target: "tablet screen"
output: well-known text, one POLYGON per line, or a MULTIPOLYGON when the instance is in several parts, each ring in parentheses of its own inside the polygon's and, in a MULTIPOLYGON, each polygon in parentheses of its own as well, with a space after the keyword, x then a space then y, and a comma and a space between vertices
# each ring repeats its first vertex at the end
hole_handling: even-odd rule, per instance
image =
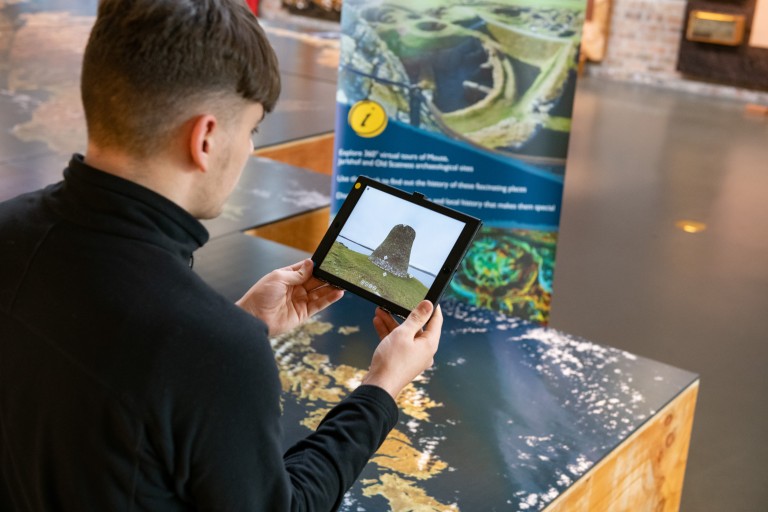
POLYGON ((406 314, 425 298, 436 301, 456 268, 479 224, 476 219, 428 201, 422 196, 412 195, 361 177, 344 204, 315 256, 316 274, 321 278, 369 298, 398 314, 406 314))

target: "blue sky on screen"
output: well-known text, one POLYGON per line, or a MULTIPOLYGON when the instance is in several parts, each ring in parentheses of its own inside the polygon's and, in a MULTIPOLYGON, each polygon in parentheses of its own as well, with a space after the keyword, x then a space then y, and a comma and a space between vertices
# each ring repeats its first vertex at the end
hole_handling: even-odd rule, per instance
POLYGON ((398 224, 405 224, 414 228, 416 235, 412 249, 410 264, 434 274, 437 274, 464 227, 464 223, 424 208, 367 186, 340 234, 342 236, 360 244, 375 249, 382 242, 393 227, 398 224))

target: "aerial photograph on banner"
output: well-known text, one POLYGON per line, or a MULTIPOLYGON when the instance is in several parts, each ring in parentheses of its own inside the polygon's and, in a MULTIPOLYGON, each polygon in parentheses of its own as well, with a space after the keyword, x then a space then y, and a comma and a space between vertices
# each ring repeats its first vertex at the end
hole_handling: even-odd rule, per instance
POLYGON ((431 0, 416 2, 405 0, 350 0, 344 5, 342 51, 339 102, 351 105, 364 98, 381 103, 391 118, 493 151, 516 156, 544 164, 562 162, 566 155, 575 80, 576 60, 584 17, 584 2, 580 0, 556 0, 479 2, 470 0, 431 0))
POLYGON ((586 0, 421 0, 345 0, 342 11, 332 210, 335 214, 356 176, 362 174, 396 187, 423 193, 431 200, 484 220, 483 225, 446 292, 446 296, 544 324, 549 318, 562 197, 579 57, 579 48, 586 9, 586 0))

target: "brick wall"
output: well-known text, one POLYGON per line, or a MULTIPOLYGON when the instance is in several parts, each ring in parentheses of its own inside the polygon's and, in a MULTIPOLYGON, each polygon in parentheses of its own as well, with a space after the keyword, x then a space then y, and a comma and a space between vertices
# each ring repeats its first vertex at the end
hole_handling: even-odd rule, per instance
POLYGON ((588 63, 586 70, 589 75, 609 77, 613 79, 651 84, 703 94, 737 98, 745 101, 768 104, 768 92, 757 91, 709 83, 685 77, 675 70, 685 14, 686 0, 613 0, 610 30, 606 56, 601 63, 588 63))

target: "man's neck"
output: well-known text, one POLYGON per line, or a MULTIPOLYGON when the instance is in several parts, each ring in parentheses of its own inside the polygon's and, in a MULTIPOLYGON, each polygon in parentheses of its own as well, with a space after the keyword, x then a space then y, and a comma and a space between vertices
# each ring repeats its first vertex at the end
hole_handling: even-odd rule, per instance
POLYGON ((109 149, 105 149, 89 143, 84 161, 88 165, 102 171, 136 183, 163 196, 189 211, 190 179, 190 174, 179 168, 178 163, 171 161, 167 158, 159 156, 148 159, 139 159, 120 151, 109 149))

